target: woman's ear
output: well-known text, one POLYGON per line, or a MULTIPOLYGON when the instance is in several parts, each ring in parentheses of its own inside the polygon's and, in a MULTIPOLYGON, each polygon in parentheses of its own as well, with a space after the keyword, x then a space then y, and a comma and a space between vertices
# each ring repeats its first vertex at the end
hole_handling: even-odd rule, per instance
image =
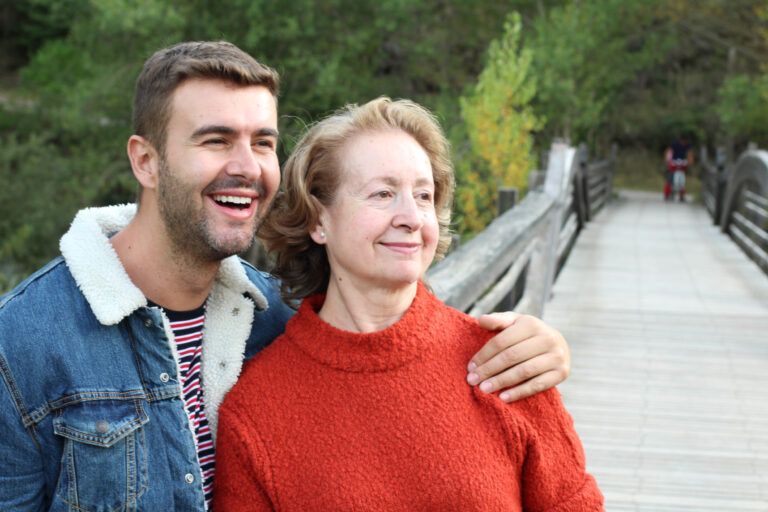
POLYGON ((159 154, 148 140, 141 136, 137 135, 132 135, 129 139, 127 145, 127 151, 133 173, 137 180, 144 188, 153 189, 157 187, 157 175, 160 164, 159 154))
POLYGON ((314 242, 320 245, 325 245, 327 239, 324 226, 324 220, 326 216, 326 209, 314 195, 310 195, 317 212, 317 216, 318 220, 314 227, 310 229, 309 234, 314 242))

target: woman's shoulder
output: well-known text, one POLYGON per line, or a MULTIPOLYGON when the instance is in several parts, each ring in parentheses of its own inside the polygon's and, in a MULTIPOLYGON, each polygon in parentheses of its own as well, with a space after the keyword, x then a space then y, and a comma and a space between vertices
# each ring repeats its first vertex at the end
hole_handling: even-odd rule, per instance
POLYGON ((486 396, 486 405, 495 408, 500 419, 508 429, 511 429, 528 438, 546 438, 552 434, 570 431, 575 435, 573 420, 563 403, 561 395, 557 388, 551 388, 522 399, 508 403, 501 400, 496 394, 486 396))
POLYGON ((428 292, 431 298, 427 303, 425 315, 432 324, 439 326, 459 336, 466 341, 473 340, 481 345, 496 334, 496 332, 487 330, 480 326, 477 319, 463 312, 445 304, 438 298, 430 292, 428 292))
POLYGON ((268 396, 263 392, 268 388, 274 388, 286 371, 285 365, 292 359, 289 354, 284 353, 290 348, 286 340, 286 334, 281 334, 273 342, 243 364, 242 371, 235 384, 225 398, 229 402, 246 401, 251 404, 259 397, 268 396))

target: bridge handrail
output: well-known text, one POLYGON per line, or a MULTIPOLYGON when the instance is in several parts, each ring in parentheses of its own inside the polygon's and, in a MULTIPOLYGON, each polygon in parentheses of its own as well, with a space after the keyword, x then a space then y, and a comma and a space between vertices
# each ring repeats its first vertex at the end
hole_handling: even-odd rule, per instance
POLYGON ((616 149, 612 150, 610 159, 599 162, 586 163, 586 151, 580 150, 578 158, 576 149, 559 143, 553 145, 548 158, 548 166, 543 186, 529 192, 521 203, 498 217, 483 231, 430 269, 426 278, 437 295, 447 304, 475 316, 493 311, 503 302, 506 309, 540 316, 554 279, 566 258, 584 224, 594 215, 610 196, 616 149))
POLYGON ((744 152, 730 171, 726 173, 727 181, 719 221, 722 230, 732 238, 750 258, 754 260, 763 271, 768 274, 768 151, 756 149, 744 152))
POLYGON ((700 163, 702 187, 702 202, 712 218, 714 224, 719 224, 719 220, 722 214, 723 203, 727 184, 727 175, 724 169, 724 162, 720 161, 715 163, 709 161, 706 145, 702 145, 700 153, 700 163))

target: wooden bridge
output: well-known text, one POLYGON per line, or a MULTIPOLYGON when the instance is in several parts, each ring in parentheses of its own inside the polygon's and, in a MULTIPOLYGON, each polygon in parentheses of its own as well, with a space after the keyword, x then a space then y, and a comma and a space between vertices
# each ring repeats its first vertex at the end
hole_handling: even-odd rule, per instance
POLYGON ((459 308, 479 314, 511 303, 526 311, 541 315, 566 336, 572 351, 572 375, 559 387, 583 442, 589 471, 595 476, 606 498, 605 510, 663 512, 768 511, 768 281, 766 261, 768 213, 768 152, 749 151, 734 165, 718 170, 704 160, 705 207, 700 203, 663 202, 661 194, 610 190, 612 162, 587 163, 572 147, 553 148, 544 189, 531 192, 522 203, 499 218, 489 228, 430 272, 430 280, 438 295, 459 308))

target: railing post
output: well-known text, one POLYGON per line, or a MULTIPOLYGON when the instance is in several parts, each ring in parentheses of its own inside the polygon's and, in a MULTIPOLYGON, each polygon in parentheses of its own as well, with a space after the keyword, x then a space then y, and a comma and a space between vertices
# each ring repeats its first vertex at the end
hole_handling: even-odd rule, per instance
POLYGON ((529 268, 527 285, 530 289, 531 307, 529 312, 535 316, 541 316, 545 303, 548 299, 554 278, 557 254, 557 248, 564 207, 567 203, 567 194, 570 178, 577 164, 576 150, 563 143, 553 143, 549 156, 544 192, 553 198, 555 203, 549 215, 549 221, 548 233, 541 238, 536 253, 529 268))
MULTIPOLYGON (((518 200, 518 188, 514 187, 501 187, 498 189, 497 202, 497 215, 500 216, 505 213, 516 205, 518 200)), ((508 311, 513 309, 517 301, 517 297, 520 291, 520 284, 524 281, 520 280, 518 284, 511 289, 497 305, 498 310, 503 311, 508 311)))
POLYGON ((515 206, 517 204, 518 196, 518 189, 515 187, 501 187, 498 189, 497 204, 497 215, 499 216, 515 206))
POLYGON ((714 224, 717 225, 719 223, 724 203, 725 193, 727 185, 726 160, 726 150, 721 146, 716 147, 715 162, 716 166, 715 183, 715 207, 714 224))
POLYGON ((613 189, 613 182, 614 180, 616 163, 618 151, 618 145, 614 141, 611 145, 611 148, 609 160, 609 168, 607 176, 607 185, 606 196, 605 200, 604 205, 608 203, 611 197, 613 189))
POLYGON ((592 209, 589 194, 589 183, 588 164, 586 160, 585 160, 580 163, 577 179, 581 184, 581 189, 583 193, 581 200, 583 202, 584 212, 584 222, 592 220, 592 209))

